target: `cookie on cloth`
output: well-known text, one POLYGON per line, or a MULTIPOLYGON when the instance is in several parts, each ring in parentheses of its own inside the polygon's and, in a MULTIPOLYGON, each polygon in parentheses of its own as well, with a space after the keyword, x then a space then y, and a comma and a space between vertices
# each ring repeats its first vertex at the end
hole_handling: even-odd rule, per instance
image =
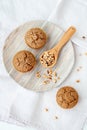
POLYGON ((77 104, 78 100, 78 95, 77 91, 73 88, 69 86, 65 86, 65 87, 60 88, 57 93, 56 96, 56 100, 59 105, 63 108, 68 109, 73 107, 77 104))

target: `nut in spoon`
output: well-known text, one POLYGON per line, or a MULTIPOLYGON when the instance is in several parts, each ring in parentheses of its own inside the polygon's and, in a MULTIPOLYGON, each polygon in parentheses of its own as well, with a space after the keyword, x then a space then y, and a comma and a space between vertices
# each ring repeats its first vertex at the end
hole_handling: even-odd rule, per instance
POLYGON ((56 63, 58 59, 59 55, 60 52, 63 47, 69 40, 76 31, 75 27, 71 26, 64 34, 56 46, 49 50, 42 53, 40 57, 40 61, 43 66, 44 67, 48 68, 52 68, 56 63))

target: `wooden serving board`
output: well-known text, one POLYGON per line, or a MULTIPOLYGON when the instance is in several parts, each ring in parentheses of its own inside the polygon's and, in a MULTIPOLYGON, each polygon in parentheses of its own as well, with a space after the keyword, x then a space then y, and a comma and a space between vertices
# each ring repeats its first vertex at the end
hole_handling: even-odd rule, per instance
POLYGON ((5 44, 3 50, 3 58, 4 64, 6 68, 6 69, 9 74, 19 85, 24 87, 25 88, 35 91, 43 91, 51 89, 57 87, 64 81, 71 71, 74 64, 75 59, 74 56, 74 52, 73 47, 71 41, 68 42, 64 47, 61 52, 57 63, 54 67, 53 70, 55 70, 60 78, 57 82, 58 83, 50 82, 49 84, 45 85, 43 83, 43 78, 36 78, 36 76, 35 75, 37 71, 40 71, 42 76, 45 72, 46 74, 47 69, 42 67, 39 61, 39 57, 43 51, 45 51, 53 47, 59 40, 63 34, 64 33, 63 30, 54 24, 49 22, 41 21, 33 21, 31 22, 25 23, 25 24, 21 26, 14 30, 13 31, 7 38, 5 42, 5 44), (37 61, 37 63, 35 67, 32 71, 25 73, 18 72, 14 67, 12 63, 12 60, 15 54, 21 50, 28 50, 32 52, 35 56, 37 61), (40 49, 33 49, 27 46, 25 43, 24 37, 26 32, 31 28, 33 28, 34 27, 39 27, 43 29, 46 33, 48 37, 48 40, 45 46, 40 49))

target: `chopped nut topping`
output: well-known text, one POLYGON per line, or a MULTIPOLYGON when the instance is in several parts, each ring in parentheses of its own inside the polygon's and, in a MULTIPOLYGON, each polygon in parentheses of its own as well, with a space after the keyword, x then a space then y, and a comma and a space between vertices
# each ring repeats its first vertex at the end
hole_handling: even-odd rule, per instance
POLYGON ((46 67, 47 67, 51 66, 54 62, 55 60, 55 55, 49 52, 44 52, 41 57, 40 59, 41 63, 42 64, 46 67))

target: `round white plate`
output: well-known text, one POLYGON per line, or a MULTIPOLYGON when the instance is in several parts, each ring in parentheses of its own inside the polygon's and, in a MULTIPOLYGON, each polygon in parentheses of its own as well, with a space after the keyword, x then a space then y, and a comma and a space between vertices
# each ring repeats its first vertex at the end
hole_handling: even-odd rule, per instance
POLYGON ((52 81, 48 84, 44 85, 43 83, 44 79, 42 77, 37 79, 35 75, 37 71, 40 71, 42 76, 45 72, 46 74, 47 69, 42 67, 39 61, 39 57, 43 51, 47 50, 51 48, 55 45, 56 45, 59 40, 63 34, 64 33, 63 30, 54 24, 49 22, 41 21, 31 21, 33 22, 29 22, 21 26, 14 30, 13 31, 8 37, 5 42, 5 44, 3 50, 3 56, 4 62, 6 69, 9 74, 19 85, 24 87, 25 88, 35 91, 43 91, 51 89, 57 87, 64 81, 71 71, 74 64, 75 59, 74 56, 74 52, 73 47, 71 41, 68 42, 63 48, 61 52, 57 63, 54 67, 53 70, 57 72, 58 77, 61 79, 57 80, 57 83, 52 82, 52 81), (37 63, 35 67, 32 71, 25 73, 23 73, 16 71, 14 67, 13 68, 12 60, 15 54, 21 50, 28 50, 32 52, 35 56, 37 61, 37 63), (43 29, 46 33, 48 37, 48 40, 45 46, 40 49, 33 49, 29 47, 25 44, 24 36, 27 31, 31 28, 33 28, 34 27, 39 27, 43 29))

